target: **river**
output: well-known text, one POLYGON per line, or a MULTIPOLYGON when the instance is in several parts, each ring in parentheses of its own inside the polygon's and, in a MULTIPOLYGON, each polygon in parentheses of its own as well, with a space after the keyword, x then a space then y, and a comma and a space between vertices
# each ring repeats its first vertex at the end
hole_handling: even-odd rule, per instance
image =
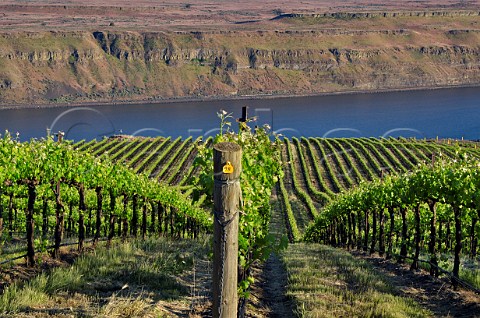
POLYGON ((150 104, 136 104, 75 107, 10 109, 0 110, 0 129, 3 133, 6 129, 15 135, 18 131, 21 140, 44 137, 48 127, 53 132, 64 131, 67 138, 77 141, 83 139, 90 140, 118 134, 149 136, 213 136, 218 130, 220 122, 216 113, 222 109, 233 114, 234 119, 241 117, 241 106, 248 106, 249 116, 257 116, 256 125, 268 124, 273 130, 286 136, 349 137, 383 137, 451 138, 476 140, 480 138, 480 88, 450 88, 447 89, 355 94, 331 95, 307 97, 274 98, 268 99, 196 101, 150 104))

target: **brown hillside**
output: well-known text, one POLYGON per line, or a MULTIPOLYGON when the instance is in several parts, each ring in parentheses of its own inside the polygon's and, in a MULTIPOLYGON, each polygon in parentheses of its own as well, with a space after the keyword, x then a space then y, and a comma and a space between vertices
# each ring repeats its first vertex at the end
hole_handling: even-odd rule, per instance
POLYGON ((480 6, 475 2, 428 1, 399 4, 370 1, 365 3, 351 1, 341 2, 343 6, 329 7, 327 1, 268 1, 260 6, 253 1, 235 2, 196 1, 192 4, 176 1, 142 1, 134 6, 128 1, 102 2, 94 0, 65 2, 51 1, 4 1, 0 7, 0 76, 0 104, 33 103, 59 103, 93 101, 152 100, 183 97, 195 98, 260 94, 310 94, 362 90, 393 89, 480 84, 480 6))

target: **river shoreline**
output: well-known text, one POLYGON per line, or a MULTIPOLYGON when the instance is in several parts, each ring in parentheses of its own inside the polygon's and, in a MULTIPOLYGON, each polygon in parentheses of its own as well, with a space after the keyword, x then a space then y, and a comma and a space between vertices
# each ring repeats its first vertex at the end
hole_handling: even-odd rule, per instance
POLYGON ((417 87, 390 89, 360 90, 356 90, 329 92, 323 92, 307 94, 266 94, 244 95, 220 95, 197 98, 193 97, 183 97, 160 99, 119 100, 118 102, 92 101, 65 103, 49 103, 33 105, 29 104, 2 104, 0 101, 0 110, 21 109, 57 108, 78 107, 96 107, 118 105, 154 104, 168 104, 173 103, 196 102, 221 101, 253 100, 272 99, 282 99, 304 97, 331 96, 363 94, 375 94, 395 92, 422 91, 465 88, 471 88, 480 87, 480 83, 475 84, 467 84, 429 87, 417 87))

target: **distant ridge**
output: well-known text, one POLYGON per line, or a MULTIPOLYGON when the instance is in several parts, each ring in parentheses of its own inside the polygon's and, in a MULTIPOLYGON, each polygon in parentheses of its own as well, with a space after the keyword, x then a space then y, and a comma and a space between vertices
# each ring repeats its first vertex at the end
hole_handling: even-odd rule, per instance
POLYGON ((434 11, 411 11, 371 12, 331 12, 307 14, 305 13, 291 13, 281 14, 271 19, 272 21, 290 18, 324 18, 345 19, 368 18, 376 18, 381 17, 385 18, 400 17, 446 17, 469 16, 480 16, 480 11, 466 10, 444 10, 438 10, 434 11))

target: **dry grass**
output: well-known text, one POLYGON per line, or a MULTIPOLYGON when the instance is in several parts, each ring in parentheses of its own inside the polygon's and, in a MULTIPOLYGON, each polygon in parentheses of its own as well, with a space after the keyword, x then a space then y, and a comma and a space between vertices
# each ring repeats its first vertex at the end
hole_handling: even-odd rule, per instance
POLYGON ((106 305, 102 307, 101 311, 101 315, 105 317, 118 318, 125 318, 129 317, 134 318, 146 317, 151 316, 149 312, 151 311, 151 304, 152 300, 148 298, 148 296, 141 294, 136 297, 118 297, 114 294, 108 301, 106 305))
POLYGON ((385 276, 377 272, 366 262, 355 258, 345 251, 316 244, 295 244, 290 246, 284 257, 289 277, 289 284, 287 293, 295 302, 297 306, 296 312, 299 317, 371 317, 430 317, 431 313, 421 308, 416 302, 411 299, 399 296, 396 287, 391 285, 385 276))
POLYGON ((7 287, 0 297, 0 317, 63 317, 67 314, 84 317, 169 317, 179 314, 186 315, 205 308, 198 309, 200 304, 208 303, 209 297, 210 262, 208 261, 209 241, 207 236, 201 240, 185 240, 149 239, 145 241, 136 241, 117 245, 110 249, 98 248, 94 253, 85 255, 77 259, 73 266, 66 268, 56 268, 49 274, 41 274, 25 283, 17 283, 7 287))

